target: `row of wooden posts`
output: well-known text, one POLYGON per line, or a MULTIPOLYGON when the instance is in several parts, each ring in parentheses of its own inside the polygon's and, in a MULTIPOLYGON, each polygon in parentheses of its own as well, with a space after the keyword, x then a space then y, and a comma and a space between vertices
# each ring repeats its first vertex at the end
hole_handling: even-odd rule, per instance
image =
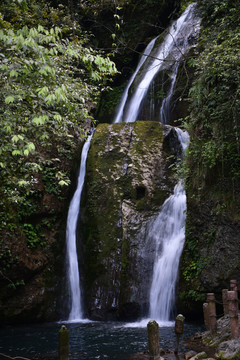
MULTIPOLYGON (((238 309, 238 297, 237 280, 230 280, 230 290, 226 289, 222 289, 222 302, 224 311, 224 315, 228 315, 230 319, 230 325, 232 337, 234 339, 239 338, 240 334, 239 330, 238 309)), ((203 304, 204 321, 206 327, 211 333, 213 336, 216 333, 217 329, 216 301, 214 293, 207 293, 207 302, 203 304)), ((161 359, 160 355, 159 332, 159 328, 158 323, 154 320, 149 321, 147 326, 149 351, 150 359, 155 359, 153 360, 161 359)), ((59 360, 69 360, 69 332, 64 324, 59 331, 59 339, 58 356, 59 360)), ((177 348, 174 353, 178 353, 179 337, 183 334, 184 326, 184 316, 179 314, 176 318, 175 327, 175 332, 177 336, 177 348)))
MULTIPOLYGON (((239 322, 238 315, 239 311, 238 304, 238 295, 237 280, 230 280, 230 290, 226 289, 222 289, 222 303, 223 307, 224 315, 228 315, 230 320, 230 326, 232 338, 235 339, 239 338, 240 334, 239 329, 239 322)), ((207 302, 203 304, 204 321, 205 323, 206 329, 210 331, 213 336, 216 333, 217 329, 216 301, 214 293, 207 293, 207 302)))

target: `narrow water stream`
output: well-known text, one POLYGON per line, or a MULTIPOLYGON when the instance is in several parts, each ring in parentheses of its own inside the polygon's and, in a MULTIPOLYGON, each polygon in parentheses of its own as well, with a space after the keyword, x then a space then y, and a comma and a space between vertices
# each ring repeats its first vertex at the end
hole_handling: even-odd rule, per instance
POLYGON ((82 192, 84 184, 86 169, 86 162, 92 136, 91 134, 87 139, 84 145, 82 150, 80 167, 77 186, 76 190, 71 201, 68 213, 66 235, 66 239, 67 251, 66 255, 67 265, 67 276, 68 282, 70 289, 70 311, 68 319, 74 321, 81 320, 83 317, 81 291, 79 271, 78 261, 77 246, 77 226, 78 218, 80 210, 82 192))

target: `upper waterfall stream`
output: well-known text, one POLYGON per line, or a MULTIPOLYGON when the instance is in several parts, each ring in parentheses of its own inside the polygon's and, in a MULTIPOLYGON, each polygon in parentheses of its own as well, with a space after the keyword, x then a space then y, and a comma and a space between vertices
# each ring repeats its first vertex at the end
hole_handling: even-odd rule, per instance
POLYGON ((195 12, 195 2, 194 4, 189 5, 179 19, 173 22, 172 26, 167 31, 166 35, 162 41, 158 44, 157 38, 150 43, 145 50, 142 57, 123 94, 122 98, 118 107, 114 122, 133 122, 137 120, 141 107, 143 101, 156 75, 162 70, 169 70, 171 81, 170 90, 167 96, 163 101, 161 110, 162 120, 163 124, 168 122, 168 115, 167 111, 174 87, 178 69, 181 59, 191 46, 192 39, 195 39, 198 34, 200 27, 200 21, 195 12))

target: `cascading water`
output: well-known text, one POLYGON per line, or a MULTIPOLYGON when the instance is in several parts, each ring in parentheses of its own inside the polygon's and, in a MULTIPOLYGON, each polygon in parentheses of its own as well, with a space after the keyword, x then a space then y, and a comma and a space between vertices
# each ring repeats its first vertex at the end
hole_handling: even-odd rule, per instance
MULTIPOLYGON (((162 70, 171 70, 172 75, 170 75, 171 80, 170 83, 169 99, 171 97, 176 79, 177 70, 182 57, 191 46, 190 43, 193 37, 195 39, 199 31, 200 23, 199 18, 195 12, 195 4, 190 4, 178 20, 173 23, 160 45, 154 46, 156 42, 157 38, 153 40, 149 48, 150 43, 144 52, 144 54, 137 68, 125 90, 118 109, 118 113, 114 120, 114 123, 121 122, 133 122, 137 120, 141 107, 143 101, 148 91, 150 85, 158 73, 162 70)), ((165 104, 170 103, 166 97, 165 104)), ((164 123, 167 123, 166 115, 165 117, 164 123)), ((166 114, 163 109, 162 113, 166 114)))
MULTIPOLYGON (((154 266, 152 283, 150 293, 150 317, 156 319, 163 321, 169 321, 175 302, 175 290, 178 273, 179 262, 183 247, 185 238, 185 224, 186 196, 183 182, 181 179, 174 188, 174 192, 164 203, 158 216, 153 223, 148 235, 155 241, 156 247, 156 254, 154 266)), ((178 138, 184 151, 186 149, 189 138, 187 132, 177 129, 178 138)))
POLYGON ((160 117, 161 121, 163 124, 167 124, 170 117, 170 105, 177 77, 178 70, 180 62, 179 61, 174 64, 174 70, 171 76, 171 83, 169 91, 167 96, 163 99, 162 104, 160 111, 160 117))
POLYGON ((124 91, 119 105, 117 109, 115 118, 113 122, 113 123, 124 122, 125 122, 123 119, 123 113, 126 101, 127 101, 128 95, 128 91, 135 78, 139 71, 139 70, 142 66, 146 60, 148 56, 152 50, 154 46, 155 42, 157 38, 155 38, 148 44, 141 58, 135 71, 131 77, 124 91))
POLYGON ((68 319, 70 321, 75 321, 82 320, 83 316, 82 306, 81 301, 81 291, 79 273, 78 260, 76 238, 77 225, 78 217, 80 210, 80 205, 86 170, 86 164, 87 156, 92 136, 91 134, 87 139, 82 149, 80 170, 79 173, 77 187, 70 204, 67 221, 66 239, 67 249, 67 275, 70 289, 71 293, 71 307, 68 319))
MULTIPOLYGON (((141 105, 147 93, 150 85, 154 93, 154 79, 159 70, 167 70, 170 74, 170 86, 168 94, 162 103, 161 112, 161 119, 163 123, 168 123, 168 111, 177 75, 180 59, 191 46, 189 42, 191 37, 196 37, 200 22, 194 11, 194 4, 191 4, 177 21, 173 23, 162 43, 157 45, 158 37, 150 42, 141 58, 136 70, 132 76, 123 94, 114 122, 133 122, 137 119, 141 109, 141 105)), ((186 200, 182 182, 178 182, 173 193, 166 201, 152 227, 150 236, 154 236, 156 243, 156 256, 150 300, 150 315, 157 319, 168 320, 170 315, 175 295, 175 287, 179 260, 184 240, 184 228, 186 200), (169 288, 171 292, 164 294, 163 288, 169 288), (165 272, 163 278, 160 276, 163 268, 165 272), (166 287, 161 279, 168 281, 166 287)), ((81 291, 78 264, 76 237, 77 223, 86 168, 86 161, 91 139, 90 135, 82 149, 81 164, 77 187, 69 208, 66 233, 67 243, 67 257, 69 286, 71 291, 71 306, 68 321, 82 321, 83 315, 81 303, 81 291)), ((185 143, 180 138, 186 137, 180 129, 176 129, 183 148, 185 143)), ((155 111, 154 101, 150 101, 151 111, 153 115, 155 111)))
MULTIPOLYGON (((170 116, 170 105, 172 98, 177 77, 179 65, 183 55, 188 51, 191 46, 192 38, 196 39, 200 29, 200 20, 195 11, 195 4, 191 4, 177 21, 173 23, 164 39, 160 45, 156 46, 157 38, 147 48, 144 53, 146 58, 142 57, 138 66, 123 94, 114 122, 133 122, 137 120, 143 103, 150 87, 154 88, 154 82, 156 75, 161 71, 166 69, 169 73, 170 83, 167 96, 163 99, 159 115, 162 124, 168 124, 170 116)), ((164 203, 158 216, 151 225, 147 236, 155 242, 155 257, 152 282, 150 291, 149 304, 150 302, 149 316, 162 322, 169 321, 175 302, 175 291, 178 273, 179 262, 183 247, 185 238, 185 223, 186 197, 183 180, 180 180, 174 188, 174 192, 164 203)), ((185 152, 189 139, 188 133, 175 127, 179 142, 182 147, 183 153, 185 152)), ((150 101, 150 110, 149 114, 154 116, 154 102, 150 101)))

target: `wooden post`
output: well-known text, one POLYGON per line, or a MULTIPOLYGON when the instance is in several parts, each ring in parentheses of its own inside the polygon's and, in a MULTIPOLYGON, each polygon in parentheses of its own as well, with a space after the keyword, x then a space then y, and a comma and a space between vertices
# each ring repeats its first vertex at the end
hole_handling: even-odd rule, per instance
POLYGON ((237 287, 237 280, 230 280, 230 291, 237 291, 238 290, 237 287))
POLYGON ((204 303, 203 306, 204 322, 207 332, 208 331, 210 330, 209 312, 208 307, 208 303, 204 303))
POLYGON ((179 314, 176 318, 175 325, 175 332, 177 336, 177 347, 175 351, 175 354, 178 354, 178 349, 179 345, 180 337, 183 333, 184 329, 184 323, 185 317, 183 315, 179 314))
POLYGON ((215 334, 217 330, 216 314, 216 310, 215 297, 214 293, 208 293, 207 296, 208 307, 209 321, 209 325, 211 334, 215 334))
POLYGON ((228 315, 229 314, 228 305, 228 289, 222 289, 222 299, 223 305, 224 315, 228 315))
POLYGON ((153 360, 159 360, 160 358, 160 354, 159 335, 159 327, 158 323, 154 320, 150 320, 147 325, 148 337, 148 342, 150 359, 153 360))
POLYGON ((238 301, 238 293, 237 280, 230 280, 230 291, 235 291, 236 293, 236 298, 238 301))
POLYGON ((233 340, 239 338, 239 330, 238 311, 238 303, 237 292, 234 290, 230 291, 228 291, 228 304, 230 320, 230 326, 233 340))
POLYGON ((59 336, 58 351, 58 359, 61 360, 69 360, 69 332, 66 327, 63 324, 59 332, 59 336))

